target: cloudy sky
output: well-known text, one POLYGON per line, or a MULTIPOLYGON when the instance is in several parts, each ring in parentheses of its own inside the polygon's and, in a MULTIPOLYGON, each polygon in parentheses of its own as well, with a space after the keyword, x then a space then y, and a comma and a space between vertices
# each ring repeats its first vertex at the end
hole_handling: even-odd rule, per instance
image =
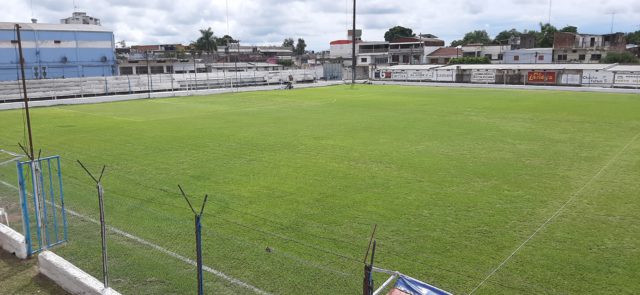
MULTIPOLYGON (((225 0, 136 0, 75 0, 78 10, 101 19, 104 26, 114 30, 116 40, 126 40, 127 44, 170 43, 188 43, 198 38, 198 29, 212 27, 216 35, 230 34, 244 44, 280 44, 285 37, 304 38, 312 51, 328 49, 330 40, 344 39, 350 17, 352 0, 228 0, 228 9, 225 0)), ((412 28, 417 33, 432 33, 448 42, 460 38, 470 30, 485 29, 493 36, 501 30, 515 28, 519 30, 536 29, 539 22, 546 22, 549 16, 549 0, 487 0, 483 1, 463 0, 359 0, 357 27, 363 29, 363 39, 368 40, 382 40, 385 31, 392 26, 400 25, 412 28)), ((579 27, 580 32, 591 33, 610 33, 611 21, 614 14, 614 31, 631 31, 640 30, 640 0, 553 0, 551 12, 551 23, 556 26, 574 25, 579 27)), ((74 0, 4 0, 2 21, 23 22, 35 17, 41 22, 56 23, 62 18, 69 16, 74 8, 74 0)))

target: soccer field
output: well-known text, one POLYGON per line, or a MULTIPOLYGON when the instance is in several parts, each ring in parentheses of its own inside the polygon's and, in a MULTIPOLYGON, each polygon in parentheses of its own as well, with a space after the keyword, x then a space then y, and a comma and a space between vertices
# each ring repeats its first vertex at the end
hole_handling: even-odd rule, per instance
MULTIPOLYGON (((98 206, 94 183, 75 162, 78 158, 96 171, 103 164, 108 167, 104 179, 107 222, 114 227, 183 256, 194 259, 193 215, 176 187, 179 183, 199 204, 205 193, 210 195, 203 219, 204 264, 234 279, 272 294, 361 294, 363 258, 373 224, 378 224, 376 266, 396 270, 454 293, 495 294, 640 294, 640 95, 620 94, 357 85, 286 91, 247 92, 205 96, 38 108, 31 110, 35 145, 45 155, 62 155, 66 207, 97 220, 98 206)), ((168 254, 111 231, 108 236, 112 287, 127 294, 195 294, 195 268, 168 254)), ((70 215, 68 244, 54 251, 97 277, 101 277, 99 225, 70 215)), ((17 143, 24 140, 22 111, 1 111, 0 148, 18 153, 17 143)), ((211 294, 253 294, 252 290, 211 273, 205 273, 205 291, 211 294)), ((0 166, 0 180, 16 185, 15 164, 0 166)), ((0 202, 18 201, 17 192, 5 186, 0 187, 0 202)), ((376 286, 387 277, 376 276, 376 286)))

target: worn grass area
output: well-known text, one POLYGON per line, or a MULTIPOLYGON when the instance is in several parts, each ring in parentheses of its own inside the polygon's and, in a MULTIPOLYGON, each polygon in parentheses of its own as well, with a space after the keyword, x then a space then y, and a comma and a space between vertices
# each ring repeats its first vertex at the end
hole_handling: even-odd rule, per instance
POLYGON ((0 249, 0 294, 25 295, 39 294, 48 295, 57 295, 68 294, 63 290, 47 278, 39 274, 37 268, 37 259, 21 260, 10 254, 0 249))
MULTIPOLYGON (((98 216, 96 194, 90 180, 74 162, 79 158, 95 169, 102 164, 108 165, 105 181, 107 219, 109 224, 193 259, 193 216, 176 189, 180 183, 198 204, 206 192, 211 196, 204 218, 204 260, 207 265, 268 292, 282 294, 319 294, 356 293, 361 287, 362 258, 372 224, 378 224, 377 266, 401 271, 456 293, 469 293, 571 197, 575 198, 477 290, 477 294, 580 293, 640 293, 640 226, 640 139, 633 140, 640 131, 640 99, 637 95, 476 89, 457 89, 359 85, 355 88, 345 87, 229 94, 33 109, 34 142, 46 155, 61 154, 68 207, 94 218, 98 216)), ((194 293, 195 268, 125 238, 110 233, 112 285, 125 293, 147 294, 194 293)), ((56 251, 100 278, 99 234, 97 225, 70 218, 70 243, 56 251)), ((22 118, 19 111, 0 112, 0 148, 18 151, 16 143, 23 138, 22 118)), ((217 293, 238 293, 246 290, 207 274, 207 289, 217 293)), ((0 169, 0 178, 15 184, 15 168, 0 169)))

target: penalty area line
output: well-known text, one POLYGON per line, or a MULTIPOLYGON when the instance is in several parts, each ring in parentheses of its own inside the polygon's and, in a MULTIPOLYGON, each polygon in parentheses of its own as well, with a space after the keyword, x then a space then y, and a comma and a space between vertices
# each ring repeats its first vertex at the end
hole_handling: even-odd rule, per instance
POLYGON ((543 223, 525 240, 508 256, 497 266, 476 286, 469 293, 469 295, 473 294, 490 278, 498 271, 510 260, 535 236, 559 215, 564 209, 568 205, 598 178, 599 178, 601 174, 625 152, 640 136, 640 132, 639 132, 603 166, 581 187, 578 190, 571 194, 569 199, 552 215, 543 223))
MULTIPOLYGON (((193 260, 174 252, 152 243, 144 239, 119 229, 112 226, 107 225, 107 229, 121 236, 129 239, 167 255, 172 257, 185 263, 193 266, 197 266, 197 262, 193 260)), ((227 281, 228 282, 252 291, 257 294, 265 295, 269 295, 271 294, 252 285, 230 276, 209 266, 203 265, 203 270, 227 281)), ((64 208, 68 213, 73 216, 90 222, 98 225, 101 223, 97 220, 79 213, 68 208, 64 208)), ((19 188, 0 179, 0 183, 15 190, 19 190, 19 188)))

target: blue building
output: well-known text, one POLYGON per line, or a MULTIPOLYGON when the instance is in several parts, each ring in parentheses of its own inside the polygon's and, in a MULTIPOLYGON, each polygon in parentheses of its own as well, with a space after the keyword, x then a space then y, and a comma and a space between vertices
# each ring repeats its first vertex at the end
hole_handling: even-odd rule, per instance
MULTIPOLYGON (((27 79, 69 78, 75 77, 110 76, 117 75, 117 66, 115 56, 115 44, 113 32, 97 25, 75 24, 54 24, 20 23, 22 44, 25 63, 25 73, 27 79)), ((0 82, 20 79, 19 54, 15 23, 0 22, 0 82)))

